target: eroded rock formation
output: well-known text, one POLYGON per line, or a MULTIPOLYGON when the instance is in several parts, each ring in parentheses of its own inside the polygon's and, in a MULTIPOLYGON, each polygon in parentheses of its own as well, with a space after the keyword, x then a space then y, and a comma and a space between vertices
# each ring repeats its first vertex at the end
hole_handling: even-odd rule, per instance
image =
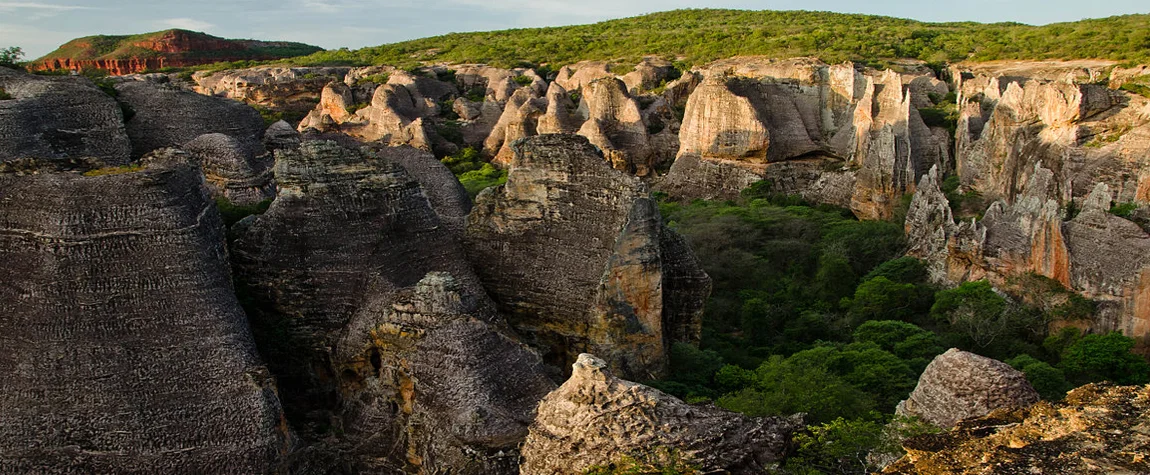
POLYGON ((252 327, 285 391, 288 413, 310 442, 320 440, 321 428, 335 423, 346 435, 316 443, 317 450, 362 471, 420 470, 430 473, 449 469, 467 473, 508 473, 514 469, 515 448, 523 437, 533 403, 551 388, 538 355, 510 338, 459 247, 459 231, 443 223, 458 218, 459 210, 443 188, 429 185, 443 176, 420 161, 431 158, 409 147, 377 153, 348 149, 329 141, 305 141, 298 150, 279 151, 275 168, 278 196, 266 214, 239 224, 234 249, 238 278, 258 301, 252 327), (439 210, 453 213, 440 219, 439 210))
POLYGON ((942 434, 922 436, 903 442, 908 455, 884 470, 885 474, 939 475, 944 474, 1091 474, 1144 473, 1150 471, 1150 461, 1145 457, 1150 451, 1150 439, 1143 430, 1150 422, 1150 387, 1091 384, 1071 391, 1061 403, 1040 402, 1028 408, 996 411, 985 417, 962 422, 953 430, 942 434))
POLYGON ((929 94, 946 86, 933 78, 913 76, 908 80, 894 71, 861 73, 849 64, 829 66, 812 59, 772 60, 761 58, 734 58, 713 63, 701 71, 703 81, 689 96, 681 129, 678 156, 666 179, 658 186, 677 197, 732 198, 749 184, 765 178, 774 182, 778 192, 799 194, 813 201, 849 206, 861 219, 888 219, 899 197, 912 190, 917 179, 934 165, 947 164, 949 140, 944 131, 927 128, 912 104, 931 105, 929 94), (849 194, 835 190, 852 189, 849 194))
POLYGON ((682 461, 697 467, 703 473, 759 474, 785 457, 791 434, 802 427, 802 418, 751 418, 711 406, 690 405, 652 388, 617 378, 607 368, 607 363, 589 354, 581 354, 576 361, 570 378, 541 402, 523 449, 523 462, 520 473, 524 475, 552 475, 580 473, 594 466, 606 466, 628 456, 641 460, 661 449, 675 451, 682 461))
POLYGON ((260 361, 230 280, 223 226, 196 167, 186 164, 157 165, 138 172, 89 177, 46 170, 32 176, 0 175, 0 331, 0 376, 6 388, 0 394, 0 473, 223 473, 268 473, 280 471, 295 442, 281 409, 274 380, 260 361))
POLYGON ((18 159, 40 159, 95 158, 111 165, 126 164, 130 157, 131 145, 124 127, 122 112, 114 99, 99 89, 86 78, 66 77, 42 77, 0 67, 0 89, 13 98, 0 101, 0 162, 18 159))
POLYGON ((516 142, 506 186, 481 193, 470 216, 466 239, 468 252, 487 289, 528 344, 543 350, 549 363, 562 367, 572 362, 580 351, 597 350, 629 377, 648 378, 663 373, 670 341, 690 341, 698 337, 702 306, 711 283, 680 238, 664 226, 646 187, 635 177, 613 169, 586 139, 575 135, 541 135, 516 142))
POLYGON ((256 157, 238 139, 220 133, 204 134, 180 147, 193 156, 203 169, 207 185, 214 196, 223 197, 232 203, 239 205, 251 205, 275 197, 275 188, 272 178, 272 157, 267 154, 256 157))
POLYGON ((926 260, 934 281, 949 285, 986 278, 994 285, 1005 286, 1012 277, 1032 273, 1050 278, 1098 303, 1098 313, 1092 321, 1076 323, 1091 331, 1105 332, 1119 330, 1129 336, 1143 340, 1150 338, 1150 279, 1150 235, 1134 223, 1109 213, 1113 197, 1106 183, 1099 183, 1083 203, 1077 216, 1065 222, 1058 198, 1068 192, 1070 187, 1058 187, 1054 172, 1035 164, 1024 189, 1009 205, 1004 199, 991 204, 981 221, 973 220, 954 223, 947 199, 938 188, 938 176, 933 172, 924 177, 909 208, 906 226, 909 244, 908 255, 926 260))
POLYGON ((275 110, 296 113, 305 113, 314 108, 324 86, 334 80, 342 81, 351 68, 343 67, 310 67, 306 68, 266 67, 209 72, 205 71, 195 73, 192 78, 196 92, 207 95, 224 97, 275 110))
POLYGON ((125 123, 128 136, 131 140, 133 157, 139 157, 159 148, 178 147, 204 134, 219 133, 235 138, 248 154, 258 154, 263 152, 261 142, 266 126, 258 112, 243 103, 227 99, 205 96, 169 85, 145 81, 128 80, 116 83, 117 99, 126 105, 133 115, 125 123))
POLYGON ((1010 409, 1025 408, 1039 401, 1039 396, 1022 373, 1001 362, 957 349, 951 349, 945 353, 936 357, 926 368, 908 399, 899 404, 897 412, 902 415, 919 417, 925 421, 948 430, 961 420, 986 415, 997 409, 1010 409))

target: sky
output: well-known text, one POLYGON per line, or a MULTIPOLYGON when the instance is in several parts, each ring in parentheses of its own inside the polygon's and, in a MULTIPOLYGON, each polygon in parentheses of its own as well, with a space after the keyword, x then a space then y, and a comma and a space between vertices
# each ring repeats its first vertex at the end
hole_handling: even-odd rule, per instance
POLYGON ((1115 0, 1083 2, 1079 0, 771 0, 761 1, 739 0, 411 0, 198 0, 186 1, 142 0, 0 0, 0 47, 21 46, 30 60, 44 55, 70 39, 97 34, 134 34, 174 28, 197 30, 221 37, 300 41, 330 49, 342 47, 358 48, 453 32, 479 31, 526 27, 572 25, 683 8, 731 8, 761 10, 814 10, 885 15, 927 21, 1021 22, 1035 25, 1132 13, 1150 13, 1146 0, 1115 0))

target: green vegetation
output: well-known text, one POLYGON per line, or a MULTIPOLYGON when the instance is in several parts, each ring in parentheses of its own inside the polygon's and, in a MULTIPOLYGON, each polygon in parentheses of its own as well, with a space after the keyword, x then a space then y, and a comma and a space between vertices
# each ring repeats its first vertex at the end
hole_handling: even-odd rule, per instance
POLYGON ((0 100, 11 100, 15 98, 6 92, 3 88, 0 88, 0 100))
POLYGON ((961 192, 959 190, 961 184, 960 179, 957 175, 951 175, 946 177, 940 185, 940 188, 947 198, 953 215, 956 219, 961 218, 980 217, 987 207, 986 202, 978 191, 971 189, 961 192))
POLYGON ((381 73, 379 74, 367 75, 356 80, 356 85, 360 85, 375 84, 379 85, 386 84, 390 78, 390 74, 386 73, 381 73))
POLYGON ((308 65, 348 64, 352 65, 389 64, 407 68, 421 61, 458 63, 481 62, 508 68, 524 64, 559 65, 585 60, 613 60, 634 64, 644 55, 657 55, 690 65, 738 55, 766 55, 780 57, 813 55, 829 62, 849 60, 880 62, 898 58, 915 58, 931 62, 1012 59, 1066 59, 1099 58, 1136 62, 1150 60, 1150 15, 1128 15, 1035 27, 1016 23, 929 23, 879 16, 800 11, 754 11, 703 9, 671 11, 586 25, 451 34, 355 50, 325 51, 290 60, 291 64, 308 65))
POLYGON ((268 210, 272 201, 271 199, 264 200, 254 204, 248 205, 239 205, 232 203, 227 197, 220 197, 216 199, 217 207, 226 226, 230 227, 247 216, 262 214, 268 210))
POLYGON ((1150 382, 1150 365, 1130 351, 1134 341, 1119 334, 1081 336, 1073 327, 1050 335, 1047 328, 1071 327, 1093 317, 1096 305, 1042 275, 1024 275, 1008 280, 1000 291, 984 281, 969 282, 947 290, 930 284, 925 263, 903 255, 905 243, 899 223, 857 221, 848 210, 806 203, 801 198, 773 193, 770 182, 760 182, 744 191, 740 200, 676 202, 657 194, 665 221, 688 240, 714 285, 704 312, 702 340, 698 347, 682 343, 671 346, 669 378, 648 383, 691 402, 711 401, 725 408, 754 415, 810 414, 809 434, 799 439, 799 453, 782 468, 782 473, 866 473, 873 470, 864 454, 897 451, 898 430, 927 431, 931 428, 912 421, 895 421, 893 409, 914 387, 921 372, 936 355, 955 347, 1007 362, 1022 371, 1045 399, 1057 400, 1078 383, 1107 379, 1125 383, 1150 382))
POLYGON ((522 75, 513 77, 514 82, 522 86, 530 86, 534 81, 533 77, 522 75))
POLYGON ((933 93, 929 95, 931 100, 934 104, 933 107, 918 109, 921 117, 926 125, 932 127, 942 127, 947 129, 952 138, 957 130, 957 122, 959 118, 959 114, 956 103, 957 97, 955 93, 952 92, 942 96, 933 93))
POLYGON ((1130 202, 1120 203, 1115 204, 1110 208, 1109 212, 1116 216, 1129 219, 1132 215, 1139 207, 1138 203, 1130 202))
POLYGON ((483 189, 504 184, 507 179, 507 171, 499 169, 483 160, 478 150, 471 147, 466 147, 455 154, 442 159, 443 163, 457 176, 469 195, 473 198, 483 189))
POLYGON ((83 173, 83 176, 93 177, 98 176, 116 175, 136 172, 144 170, 146 167, 139 164, 131 164, 122 166, 106 167, 90 170, 83 173))
POLYGON ((0 49, 0 67, 19 68, 20 62, 24 55, 22 48, 13 46, 0 49))

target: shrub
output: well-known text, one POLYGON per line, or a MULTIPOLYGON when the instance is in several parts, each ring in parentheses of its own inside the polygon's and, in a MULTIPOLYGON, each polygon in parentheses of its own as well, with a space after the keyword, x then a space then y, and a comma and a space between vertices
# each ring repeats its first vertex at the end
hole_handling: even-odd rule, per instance
POLYGON ((513 78, 515 83, 521 86, 530 86, 535 81, 532 77, 524 75, 518 75, 513 78))
POLYGON ((268 210, 272 201, 271 199, 264 200, 254 204, 248 205, 239 205, 232 203, 227 197, 218 197, 216 200, 217 207, 226 226, 230 227, 247 216, 253 215, 262 214, 268 210))
POLYGON ((1105 335, 1095 334, 1083 336, 1064 350, 1060 366, 1070 379, 1077 384, 1107 380, 1120 384, 1145 384, 1150 382, 1150 363, 1141 357, 1132 353, 1131 350, 1134 346, 1134 340, 1117 332, 1113 332, 1105 335))
POLYGON ((0 67, 18 68, 21 60, 24 56, 22 48, 13 46, 0 49, 0 67))
POLYGON ((1029 355, 1023 354, 1004 362, 1025 374, 1026 378, 1044 400, 1061 400, 1072 387, 1068 382, 1063 371, 1045 362, 1039 360, 1029 355))
POLYGON ((1139 204, 1132 202, 1116 204, 1108 211, 1112 214, 1116 216, 1128 219, 1132 216, 1133 212, 1139 208, 1139 204))
POLYGON ((6 92, 3 88, 0 88, 0 100, 11 100, 15 98, 6 92))

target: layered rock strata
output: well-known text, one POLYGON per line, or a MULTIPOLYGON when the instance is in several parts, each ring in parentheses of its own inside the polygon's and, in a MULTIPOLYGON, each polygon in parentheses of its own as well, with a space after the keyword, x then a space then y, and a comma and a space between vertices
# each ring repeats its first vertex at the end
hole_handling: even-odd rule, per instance
POLYGON ((237 225, 234 252, 238 278, 254 299, 253 329, 285 391, 289 415, 319 451, 360 471, 407 471, 473 473, 508 473, 514 469, 515 448, 523 437, 533 404, 552 387, 543 370, 540 358, 510 337, 459 248, 459 232, 444 224, 461 212, 442 186, 429 185, 441 177, 455 181, 420 162, 431 158, 409 148, 379 152, 348 149, 329 141, 305 141, 298 150, 279 151, 275 168, 278 196, 265 214, 237 225), (332 440, 320 438, 324 427, 334 426, 345 434, 332 440))
POLYGON ((659 463, 660 450, 674 452, 682 462, 696 467, 703 473, 760 474, 784 458, 792 434, 803 426, 801 418, 751 418, 711 406, 690 405, 652 388, 617 378, 607 368, 607 362, 584 353, 576 361, 570 378, 541 402, 523 449, 523 462, 520 473, 524 475, 550 475, 582 473, 592 467, 606 467, 627 457, 659 463))
POLYGON ((655 203, 647 197, 648 189, 635 177, 612 169, 598 150, 584 138, 572 135, 542 135, 515 142, 507 185, 480 193, 469 219, 466 241, 469 255, 486 288, 528 344, 541 349, 549 363, 560 368, 572 362, 580 351, 597 350, 629 377, 648 378, 661 374, 667 362, 667 349, 672 341, 692 341, 698 337, 701 312, 711 282, 680 238, 662 224, 655 203))
POLYGON ((952 349, 936 357, 926 368, 908 399, 900 403, 896 412, 902 415, 919 417, 925 421, 948 430, 961 420, 984 416, 995 410, 1025 408, 1039 401, 1039 396, 1022 373, 1001 362, 957 349, 952 349))
POLYGON ((266 127, 262 117, 252 108, 237 101, 201 95, 169 85, 145 81, 128 80, 116 83, 117 99, 126 105, 132 114, 125 124, 128 136, 131 140, 133 157, 139 157, 159 148, 178 147, 204 134, 219 133, 235 138, 247 154, 257 155, 263 152, 261 141, 266 127))
POLYGON ((996 411, 985 417, 962 422, 950 432, 913 438, 903 443, 908 455, 884 470, 884 474, 932 475, 939 474, 1105 474, 1150 472, 1150 462, 1145 455, 1150 452, 1150 439, 1144 430, 1150 423, 1150 387, 1091 384, 1071 391, 1060 403, 1040 402, 1026 409, 996 411))
POLYGON ((223 226, 196 167, 181 163, 129 173, 93 177, 47 171, 28 176, 0 175, 0 306, 0 376, 6 388, 0 395, 0 473, 270 473, 280 471, 295 442, 282 412, 274 380, 257 355, 243 310, 237 302, 228 268, 223 226))
POLYGON ((272 158, 269 153, 257 157, 237 139, 220 133, 204 134, 183 145, 182 150, 187 151, 202 167, 209 190, 213 196, 226 198, 229 202, 239 205, 250 205, 274 198, 275 188, 272 178, 272 158))
POLYGON ((126 164, 130 159, 131 145, 124 127, 124 117, 115 99, 106 94, 85 78, 71 77, 46 77, 33 75, 7 68, 0 68, 0 89, 12 98, 0 101, 0 162, 18 159, 67 159, 94 158, 110 165, 126 164))

